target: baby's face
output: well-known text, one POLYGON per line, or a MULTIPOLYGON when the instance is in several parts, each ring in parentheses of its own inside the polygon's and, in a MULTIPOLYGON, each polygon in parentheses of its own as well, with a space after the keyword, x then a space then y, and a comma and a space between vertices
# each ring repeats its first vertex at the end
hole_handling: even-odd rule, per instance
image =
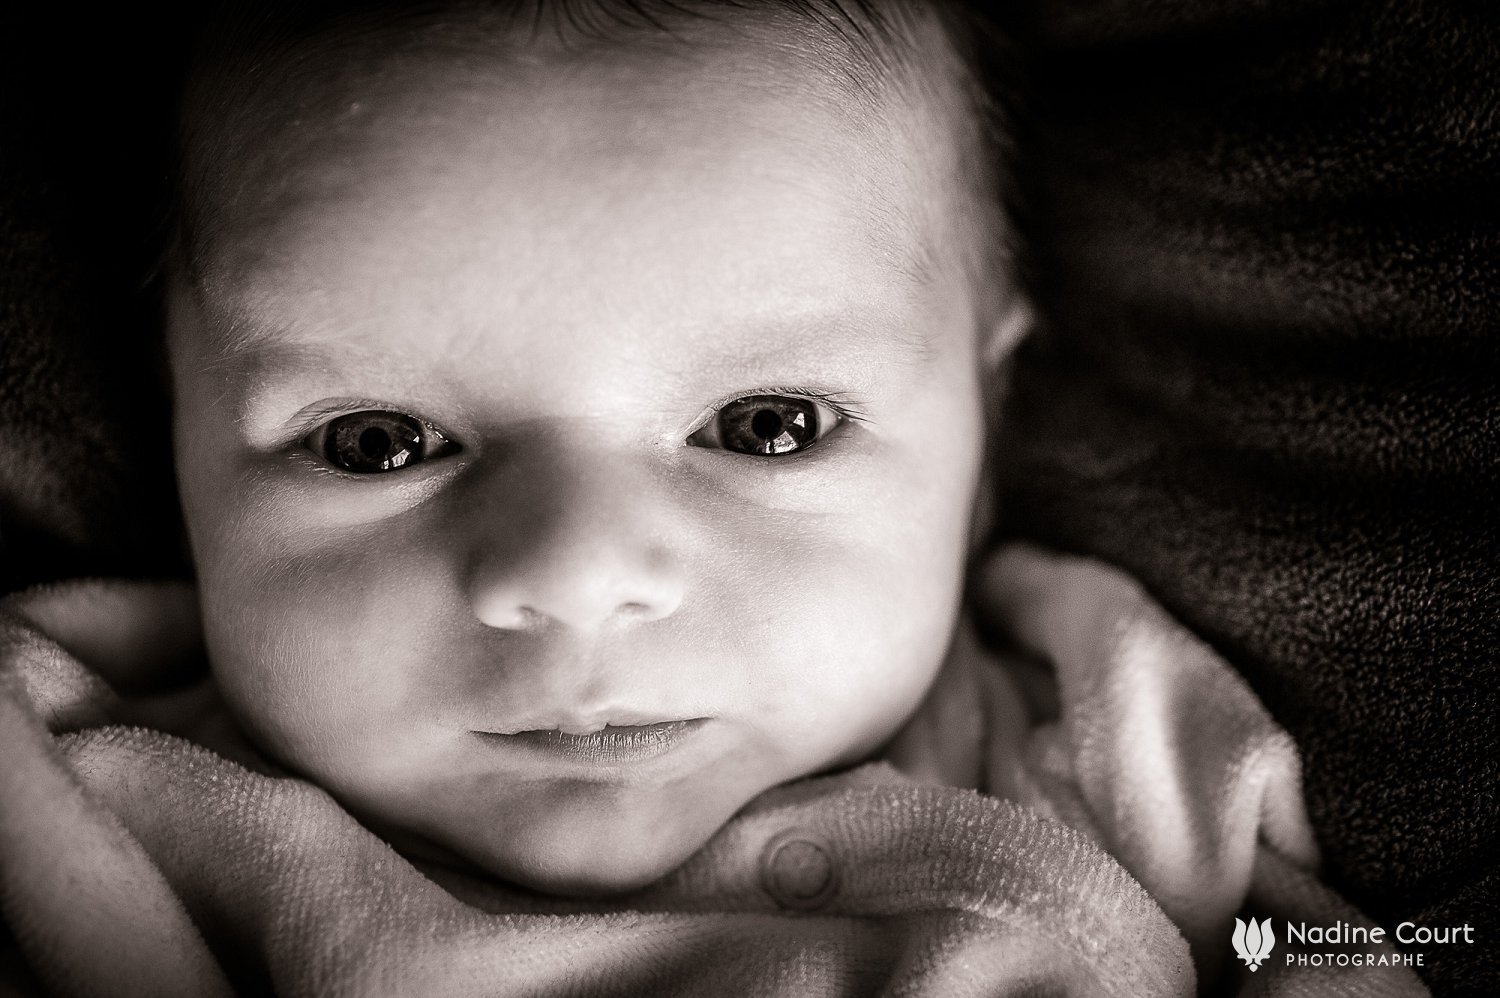
POLYGON ((818 60, 777 32, 702 28, 692 45, 663 42, 648 56, 624 46, 578 57, 503 40, 504 55, 365 40, 315 83, 275 82, 240 156, 215 162, 196 283, 179 278, 171 302, 177 457, 214 670, 230 707, 264 748, 402 846, 554 892, 630 889, 669 872, 752 797, 775 784, 867 757, 910 716, 941 664, 955 622, 982 448, 980 344, 988 318, 966 269, 969 197, 950 173, 959 154, 941 79, 857 103, 818 60))

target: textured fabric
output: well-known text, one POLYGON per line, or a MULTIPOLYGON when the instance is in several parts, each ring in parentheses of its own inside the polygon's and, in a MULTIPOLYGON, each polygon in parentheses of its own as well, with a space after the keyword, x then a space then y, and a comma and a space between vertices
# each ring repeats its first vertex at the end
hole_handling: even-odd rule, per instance
MULTIPOLYGON (((80 583, 11 598, 0 646, 0 742, 9 765, 0 777, 0 908, 40 978, 62 994, 218 994, 274 988, 279 995, 903 994, 945 996, 1011 994, 1192 995, 1199 980, 1254 994, 1315 994, 1327 976, 1272 961, 1254 973, 1225 969, 1231 920, 1250 903, 1286 917, 1364 921, 1311 876, 1317 854, 1298 794, 1297 752, 1244 685, 1207 648, 1164 616, 1129 580, 1098 565, 1012 548, 984 571, 982 614, 1006 622, 1024 648, 1054 664, 1060 714, 1033 726, 1016 725, 1020 688, 997 663, 960 644, 933 691, 881 761, 776 788, 752 802, 681 868, 645 890, 608 902, 549 899, 438 868, 418 869, 359 825, 326 794, 303 781, 249 769, 172 734, 99 723, 144 715, 103 681, 140 684, 153 652, 168 660, 192 654, 191 594, 177 587, 80 583), (947 783, 1015 787, 1015 801, 947 783)), ((1336 976, 1370 993, 1425 994, 1410 970, 1343 968, 1336 976)), ((183 720, 193 700, 169 700, 162 718, 183 720)))
POLYGON ((1434 950, 1422 972, 1441 994, 1500 995, 1500 807, 1493 789, 1500 781, 1500 528, 1494 511, 1500 479, 1500 184, 1500 5, 1409 0, 1041 0, 1029 3, 1037 101, 1025 141, 1023 216, 1041 328, 1020 362, 1002 454, 1006 532, 1119 564, 1242 672, 1304 752, 1307 802, 1332 884, 1385 924, 1485 925, 1486 942, 1434 950))

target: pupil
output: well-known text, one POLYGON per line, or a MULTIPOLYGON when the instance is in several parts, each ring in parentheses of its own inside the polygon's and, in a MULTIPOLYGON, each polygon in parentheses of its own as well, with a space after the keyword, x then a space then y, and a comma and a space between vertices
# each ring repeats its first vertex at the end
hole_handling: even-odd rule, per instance
POLYGON ((383 457, 389 453, 391 442, 391 438, 388 432, 379 428, 372 427, 363 431, 358 438, 358 445, 362 453, 368 457, 383 457))
POLYGON ((769 409, 760 409, 751 419, 751 430, 760 438, 766 440, 773 440, 780 436, 783 430, 783 420, 779 414, 769 409))

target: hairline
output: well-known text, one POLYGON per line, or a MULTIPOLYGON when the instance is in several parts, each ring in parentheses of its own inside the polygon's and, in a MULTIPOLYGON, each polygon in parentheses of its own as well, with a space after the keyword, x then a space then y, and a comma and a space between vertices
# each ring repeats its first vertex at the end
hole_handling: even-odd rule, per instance
MULTIPOLYGON (((683 25, 727 23, 739 12, 761 13, 762 8, 735 0, 528 0, 500 4, 479 0, 403 5, 325 0, 323 7, 336 13, 311 27, 277 33, 276 27, 235 25, 232 0, 227 35, 205 49, 208 56, 241 46, 241 50, 210 71, 201 55, 190 77, 178 139, 176 200, 173 206, 165 266, 170 276, 200 288, 204 278, 198 266, 203 256, 202 219, 208 217, 205 183, 194 181, 194 160, 209 165, 226 157, 233 125, 217 127, 218 152, 194 150, 192 142, 216 131, 199 127, 214 102, 224 106, 243 96, 255 76, 299 67, 326 56, 330 42, 347 43, 349 31, 376 32, 411 22, 440 27, 457 13, 479 12, 499 21, 494 27, 509 33, 528 32, 520 47, 549 41, 566 51, 600 45, 618 47, 644 40, 686 41, 677 34, 683 25), (516 23, 529 9, 530 25, 516 23), (590 21, 579 15, 587 10, 599 15, 590 21)), ((999 281, 1010 270, 1011 236, 1001 203, 1008 180, 994 162, 994 102, 975 73, 971 55, 955 37, 958 4, 945 0, 918 5, 896 0, 889 13, 868 0, 772 0, 763 9, 819 30, 808 37, 833 68, 823 75, 852 100, 858 115, 871 115, 896 90, 927 84, 916 34, 924 17, 939 27, 952 84, 965 106, 946 121, 959 160, 949 181, 967 187, 980 209, 953 237, 963 241, 963 264, 971 282, 999 281)), ((941 250, 922 237, 916 245, 925 258, 912 261, 918 272, 941 250)), ((483 44, 471 36, 453 39, 456 51, 478 52, 483 44)), ((494 30, 484 35, 493 44, 494 30)))

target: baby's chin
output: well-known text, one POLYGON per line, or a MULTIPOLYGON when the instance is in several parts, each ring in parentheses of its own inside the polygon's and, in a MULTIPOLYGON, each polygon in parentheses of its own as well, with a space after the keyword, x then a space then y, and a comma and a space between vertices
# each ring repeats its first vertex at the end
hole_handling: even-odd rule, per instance
POLYGON ((711 833, 673 842, 664 839, 649 843, 613 841, 594 842, 581 837, 577 842, 561 844, 551 841, 521 853, 494 857, 485 872, 531 890, 550 895, 581 898, 600 898, 630 893, 654 883, 677 869, 711 837, 711 833))
POLYGON ((737 795, 699 794, 693 801, 636 799, 616 788, 573 788, 555 800, 515 802, 509 813, 486 813, 469 801, 465 811, 438 818, 410 834, 386 826, 383 830, 392 843, 415 858, 431 860, 472 875, 492 877, 539 893, 567 897, 606 897, 636 891, 670 874, 707 843, 744 803, 737 795))

